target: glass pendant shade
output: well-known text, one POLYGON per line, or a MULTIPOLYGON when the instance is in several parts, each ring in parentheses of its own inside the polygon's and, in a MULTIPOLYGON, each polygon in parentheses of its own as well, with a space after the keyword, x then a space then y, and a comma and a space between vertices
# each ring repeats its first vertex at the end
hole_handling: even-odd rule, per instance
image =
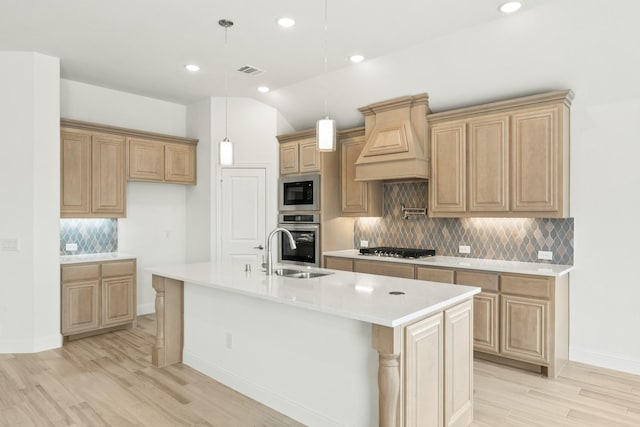
POLYGON ((233 147, 232 143, 229 139, 225 137, 219 144, 219 160, 221 165, 233 165, 233 147))
POLYGON ((332 120, 326 117, 317 121, 316 131, 317 145, 319 151, 336 151, 336 133, 335 120, 332 120))

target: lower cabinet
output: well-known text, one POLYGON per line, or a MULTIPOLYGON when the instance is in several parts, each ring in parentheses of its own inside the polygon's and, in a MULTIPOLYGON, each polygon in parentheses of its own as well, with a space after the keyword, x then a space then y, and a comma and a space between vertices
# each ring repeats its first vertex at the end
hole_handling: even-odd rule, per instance
POLYGON ((132 260, 97 263, 70 264, 61 266, 61 332, 64 337, 82 336, 109 331, 119 327, 128 327, 134 323, 136 315, 136 261, 132 260))
POLYGON ((477 357, 539 371, 551 378, 555 378, 568 360, 568 312, 568 276, 552 277, 443 268, 381 261, 358 260, 336 257, 325 257, 326 268, 400 277, 413 278, 429 281, 467 285, 481 287, 483 291, 473 297, 473 347, 477 357))
POLYGON ((405 330, 405 380, 404 389, 405 425, 409 427, 416 426, 453 427, 469 425, 473 418, 473 361, 472 338, 472 305, 470 301, 450 308, 441 313, 432 316, 408 326, 405 330))
POLYGON ((356 272, 374 274, 386 276, 415 279, 414 265, 410 264, 397 263, 380 261, 354 260, 353 263, 353 271, 356 272))

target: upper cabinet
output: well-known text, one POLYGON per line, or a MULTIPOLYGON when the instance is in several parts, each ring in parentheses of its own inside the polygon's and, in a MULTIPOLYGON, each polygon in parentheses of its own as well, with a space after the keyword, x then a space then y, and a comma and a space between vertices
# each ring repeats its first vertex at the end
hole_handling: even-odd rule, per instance
POLYGON ((106 218, 111 217, 125 217, 126 211, 124 155, 125 138, 121 136, 98 133, 83 130, 61 127, 61 217, 65 218, 96 217, 106 218))
POLYGON ((557 91, 549 93, 428 115, 432 161, 432 173, 429 192, 430 196, 429 213, 431 217, 462 217, 483 216, 506 217, 553 217, 560 218, 569 216, 569 109, 574 94, 570 91, 557 91))
POLYGON ((320 152, 317 150, 315 129, 284 135, 278 136, 280 143, 280 174, 283 175, 303 173, 318 172, 321 170, 321 159, 320 152))
POLYGON ((356 181, 356 162, 360 155, 365 144, 365 132, 363 127, 342 131, 338 133, 341 158, 341 206, 342 216, 375 217, 382 216, 382 182, 376 182, 356 181))
POLYGON ((191 144, 172 143, 149 139, 130 137, 127 141, 128 149, 127 154, 128 158, 127 179, 131 181, 162 182, 171 183, 196 184, 196 154, 195 145, 191 144))

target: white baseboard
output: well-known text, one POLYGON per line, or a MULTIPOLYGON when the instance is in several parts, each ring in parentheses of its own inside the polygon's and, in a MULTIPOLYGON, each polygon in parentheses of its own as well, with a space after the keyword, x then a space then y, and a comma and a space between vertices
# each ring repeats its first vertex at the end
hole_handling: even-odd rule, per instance
POLYGON ((570 346, 570 360, 582 363, 634 374, 636 375, 640 375, 640 360, 631 359, 618 355, 596 352, 574 346, 570 346))
POLYGON ((151 314, 155 312, 155 303, 147 303, 145 304, 139 304, 137 307, 137 314, 138 316, 142 315, 151 314))
POLYGON ((33 346, 33 352, 38 352, 58 348, 62 347, 63 339, 62 334, 56 334, 48 336, 40 337, 36 337, 33 346))
POLYGON ((261 385, 256 384, 233 373, 213 365, 207 361, 204 357, 197 355, 185 349, 183 353, 183 363, 195 369, 229 387, 279 412, 304 424, 316 427, 337 427, 343 425, 335 421, 304 406, 261 385))

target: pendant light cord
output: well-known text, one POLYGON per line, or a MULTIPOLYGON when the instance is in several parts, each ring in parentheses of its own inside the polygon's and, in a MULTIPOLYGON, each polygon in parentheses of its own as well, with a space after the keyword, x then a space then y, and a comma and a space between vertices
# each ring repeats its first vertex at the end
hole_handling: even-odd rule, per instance
MULTIPOLYGON (((228 142, 228 69, 225 68, 225 136, 224 140, 228 142)), ((228 36, 227 38, 228 27, 225 27, 225 55, 228 61, 228 36)))
POLYGON ((328 78, 328 0, 325 0, 324 9, 324 37, 324 48, 325 52, 324 59, 324 70, 325 74, 324 78, 325 88, 324 100, 325 108, 325 118, 328 118, 328 107, 327 94, 328 86, 327 82, 328 78))

